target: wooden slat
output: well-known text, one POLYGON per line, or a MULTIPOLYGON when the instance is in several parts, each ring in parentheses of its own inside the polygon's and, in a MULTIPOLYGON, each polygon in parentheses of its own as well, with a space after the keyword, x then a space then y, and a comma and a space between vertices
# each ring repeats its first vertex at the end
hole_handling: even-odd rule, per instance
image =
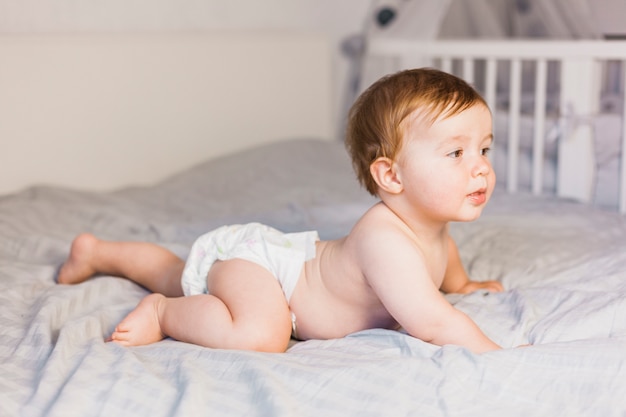
POLYGON ((508 144, 507 179, 507 190, 512 193, 518 191, 519 153, 520 119, 521 99, 521 59, 512 59, 511 64, 509 106, 509 121, 508 144))
POLYGON ((542 194, 543 182, 543 165, 544 153, 545 121, 546 105, 547 83, 547 63, 545 59, 539 59, 536 63, 535 107, 534 118, 533 149, 532 189, 532 192, 537 195, 542 194))
POLYGON ((496 98, 497 76, 497 62, 494 58, 489 58, 486 62, 485 89, 485 99, 489 107, 495 112, 496 104, 496 98))
MULTIPOLYGON (((494 116, 496 111, 496 100, 497 78, 497 61, 490 57, 486 62, 485 87, 485 99, 494 116)), ((492 162, 495 162, 496 158, 498 142, 494 140, 491 147, 490 157, 492 162)), ((493 128, 495 132, 495 120, 493 120, 494 126, 493 128)))
POLYGON ((622 158, 620 161, 620 180, 619 203, 619 211, 626 214, 626 59, 622 61, 622 71, 624 91, 622 93, 623 106, 622 111, 622 158))
POLYGON ((473 85, 475 81, 474 70, 474 59, 469 57, 467 57, 463 59, 463 79, 468 83, 473 85))
POLYGON ((492 57, 498 59, 509 59, 514 57, 524 60, 567 58, 586 58, 622 60, 626 54, 626 41, 578 40, 574 41, 552 40, 473 40, 455 40, 417 41, 406 39, 381 38, 370 40, 368 44, 368 53, 375 55, 400 55, 410 53, 432 56, 467 56, 477 58, 492 57))

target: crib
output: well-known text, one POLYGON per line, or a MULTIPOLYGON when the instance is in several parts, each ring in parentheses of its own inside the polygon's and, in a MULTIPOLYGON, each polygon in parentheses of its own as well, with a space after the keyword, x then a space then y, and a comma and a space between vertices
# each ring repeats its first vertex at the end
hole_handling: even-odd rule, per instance
POLYGON ((626 41, 534 41, 530 40, 470 41, 437 40, 424 42, 379 37, 371 39, 368 45, 368 56, 387 60, 387 70, 425 66, 434 66, 462 77, 479 88, 494 113, 496 136, 496 166, 507 166, 498 173, 505 178, 507 190, 517 192, 521 182, 529 183, 534 195, 544 192, 545 178, 546 142, 556 142, 555 152, 548 157, 554 165, 558 162, 554 187, 558 196, 574 198, 591 203, 599 192, 604 196, 598 198, 605 204, 617 206, 622 213, 626 212, 626 165, 619 163, 626 149, 624 135, 624 77, 626 53, 626 41), (528 179, 520 178, 520 148, 531 150, 528 179), (506 154, 506 164, 497 159, 498 148, 506 154), (608 179, 615 183, 598 185, 598 181, 608 179), (521 132, 523 122, 527 125, 528 132, 521 132), (506 118, 506 126, 497 123, 506 118), (613 170, 611 175, 604 173, 608 168, 613 170), (611 131, 605 130, 607 124, 613 127, 611 131))

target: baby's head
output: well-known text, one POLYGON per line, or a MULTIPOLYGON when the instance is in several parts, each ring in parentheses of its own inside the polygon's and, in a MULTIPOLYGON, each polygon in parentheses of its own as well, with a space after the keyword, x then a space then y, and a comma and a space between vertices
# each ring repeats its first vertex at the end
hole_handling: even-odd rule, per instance
POLYGON ((350 110, 346 138, 346 145, 359 181, 373 195, 378 195, 378 187, 370 173, 370 165, 379 158, 384 157, 394 161, 402 148, 405 124, 402 122, 415 111, 421 111, 423 123, 431 123, 440 118, 445 118, 455 115, 476 104, 481 104, 487 107, 486 103, 477 91, 463 80, 450 74, 434 69, 421 68, 402 71, 382 78, 373 84, 359 97, 350 110))

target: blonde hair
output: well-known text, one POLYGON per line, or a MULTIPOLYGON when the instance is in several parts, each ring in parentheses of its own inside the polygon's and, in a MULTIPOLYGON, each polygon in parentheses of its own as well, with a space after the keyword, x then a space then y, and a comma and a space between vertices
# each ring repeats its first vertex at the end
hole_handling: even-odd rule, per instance
POLYGON ((401 148, 403 136, 402 122, 411 114, 418 109, 422 110, 424 115, 431 123, 441 117, 449 117, 479 103, 487 107, 486 102, 475 89, 458 77, 435 69, 422 68, 403 71, 383 77, 363 92, 353 105, 349 112, 346 139, 346 146, 351 157, 354 169, 361 184, 373 195, 377 195, 378 187, 370 173, 370 166, 377 158, 386 157, 394 161, 401 148))

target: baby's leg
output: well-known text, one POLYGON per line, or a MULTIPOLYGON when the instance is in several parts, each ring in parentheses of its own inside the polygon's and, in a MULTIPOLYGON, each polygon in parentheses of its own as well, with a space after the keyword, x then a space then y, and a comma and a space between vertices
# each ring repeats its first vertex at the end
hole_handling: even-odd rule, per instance
POLYGON ((154 343, 170 335, 180 341, 195 343, 194 333, 209 332, 214 324, 226 319, 223 303, 213 295, 204 294, 185 297, 167 298, 160 294, 155 293, 147 296, 120 322, 111 336, 110 341, 116 342, 126 346, 136 346, 154 343), (210 318, 210 323, 199 323, 198 320, 202 317, 210 318))
POLYGON ((142 242, 115 242, 101 240, 90 234, 80 234, 72 244, 69 257, 61 268, 58 275, 58 282, 64 284, 76 284, 84 281, 96 274, 107 274, 127 278, 145 287, 151 291, 174 297, 183 295, 180 280, 185 263, 173 253, 155 244, 142 242))
POLYGON ((278 282, 269 271, 258 265, 247 261, 235 259, 214 264, 209 273, 209 294, 175 298, 167 298, 154 294, 147 297, 119 324, 111 338, 115 342, 125 345, 140 345, 157 341, 165 336, 169 336, 177 340, 213 348, 240 349, 275 352, 282 352, 287 348, 291 332, 291 318, 288 305, 278 282))

